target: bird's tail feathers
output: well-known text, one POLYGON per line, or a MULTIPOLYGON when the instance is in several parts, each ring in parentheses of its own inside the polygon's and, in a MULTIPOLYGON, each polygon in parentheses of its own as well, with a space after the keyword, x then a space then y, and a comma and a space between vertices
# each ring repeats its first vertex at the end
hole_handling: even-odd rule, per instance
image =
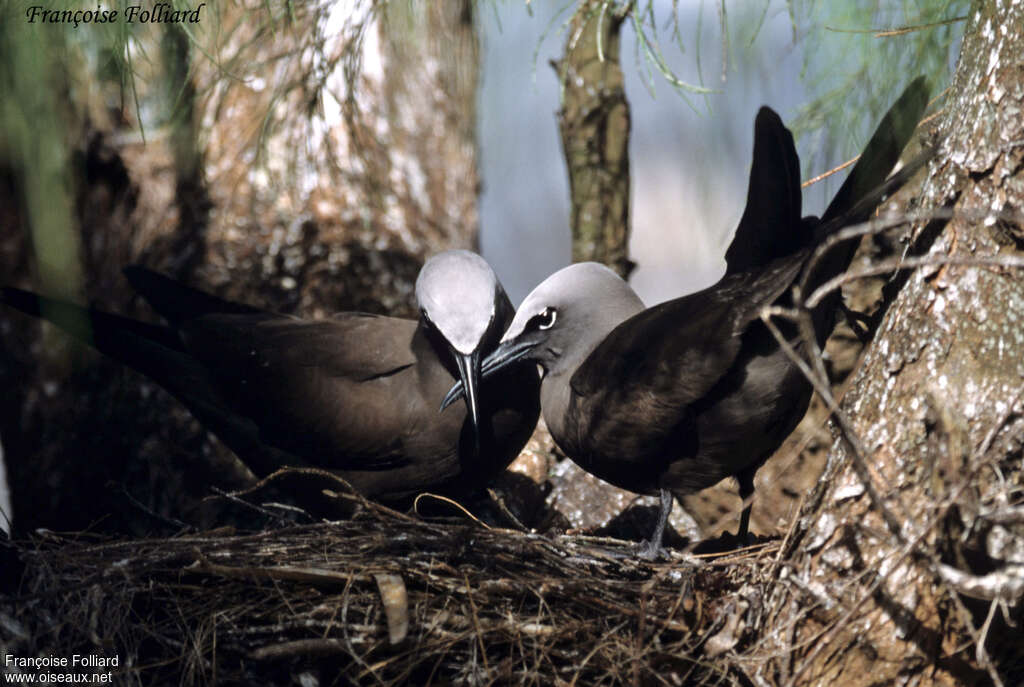
POLYGON ((120 358, 118 354, 132 339, 145 339, 174 350, 183 351, 182 345, 175 332, 164 326, 147 323, 85 307, 13 287, 3 287, 0 291, 0 302, 24 313, 50 322, 75 338, 96 348, 104 353, 120 358))
POLYGON ((799 172, 799 160, 791 132, 785 127, 780 118, 771 108, 761 107, 755 120, 753 155, 745 210, 725 256, 728 274, 741 272, 770 263, 774 259, 790 254, 806 244, 809 238, 801 232, 801 192, 799 172))
POLYGON ((233 449, 260 463, 252 467, 266 474, 274 467, 289 462, 279 458, 272 447, 262 445, 259 439, 259 429, 251 420, 235 411, 204 366, 184 349, 176 333, 168 327, 146 323, 11 287, 5 287, 0 290, 0 302, 29 315, 48 321, 84 343, 149 377, 184 403, 195 416, 233 449))
POLYGON ((879 192, 916 129, 926 108, 930 89, 924 76, 919 76, 911 82, 881 120, 854 167, 821 217, 822 224, 832 224, 842 217, 842 225, 856 224, 867 219, 883 196, 879 192), (873 197, 875 202, 869 202, 873 197))
POLYGON ((225 300, 202 291, 185 285, 169 277, 139 265, 131 265, 124 268, 123 273, 133 287, 161 316, 174 325, 202 315, 213 313, 226 314, 250 314, 264 312, 258 308, 225 300))
MULTIPOLYGON (((815 231, 818 243, 844 227, 865 222, 884 199, 905 184, 933 155, 934 150, 928 148, 887 180, 889 174, 913 135, 927 105, 929 89, 924 77, 918 77, 908 86, 883 118, 853 169, 824 213, 815 231)), ((851 240, 842 245, 836 246, 816 260, 808 264, 801 279, 807 293, 846 270, 854 256, 859 242, 851 240)), ((834 327, 835 313, 842 298, 840 290, 835 290, 822 301, 813 315, 815 329, 819 345, 823 345, 834 327)))

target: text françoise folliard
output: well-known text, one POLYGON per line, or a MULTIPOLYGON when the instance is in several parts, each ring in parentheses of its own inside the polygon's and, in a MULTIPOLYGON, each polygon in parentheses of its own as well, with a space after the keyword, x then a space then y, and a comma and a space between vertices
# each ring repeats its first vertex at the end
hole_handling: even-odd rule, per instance
POLYGON ((30 6, 26 10, 26 19, 28 23, 58 24, 72 24, 76 28, 81 24, 107 24, 122 20, 128 23, 199 23, 202 11, 205 6, 205 1, 193 9, 175 10, 169 3, 157 3, 151 8, 145 8, 141 5, 128 6, 121 9, 106 9, 100 6, 93 10, 70 10, 66 9, 56 10, 39 5, 30 6))

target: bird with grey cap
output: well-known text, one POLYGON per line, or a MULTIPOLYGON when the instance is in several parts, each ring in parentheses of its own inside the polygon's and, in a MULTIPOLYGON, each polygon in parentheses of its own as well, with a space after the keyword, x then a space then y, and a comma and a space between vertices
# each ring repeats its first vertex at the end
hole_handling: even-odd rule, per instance
POLYGON ((283 466, 320 467, 341 476, 366 496, 397 505, 424 491, 460 496, 478 490, 508 466, 531 436, 539 414, 539 378, 532 364, 479 386, 480 359, 494 348, 515 312, 497 277, 484 259, 469 251, 453 250, 430 257, 418 276, 415 290, 422 317, 414 320, 349 312, 314 322, 216 298, 137 265, 124 269, 131 286, 168 322, 167 326, 147 323, 11 288, 0 291, 0 302, 50 322, 162 385, 258 474, 266 475, 283 466), (437 402, 457 379, 469 390, 466 404, 438 415, 437 402))
MULTIPOLYGON (((727 272, 719 282, 704 290, 647 309, 630 287, 611 270, 597 263, 576 263, 553 274, 530 293, 520 306, 500 345, 483 361, 483 377, 526 360, 542 367, 541 402, 544 419, 558 446, 582 468, 615 485, 635 492, 660 494, 661 508, 655 531, 640 553, 647 558, 662 554, 661 539, 672 507, 672 493, 693 493, 734 475, 745 503, 737 537, 747 539, 754 474, 804 416, 812 394, 811 385, 760 319, 762 307, 789 302, 790 289, 808 268, 807 292, 847 268, 856 245, 842 245, 811 268, 810 257, 816 246, 841 227, 864 220, 886 194, 904 183, 929 157, 927 152, 885 181, 917 125, 927 101, 927 86, 920 78, 914 81, 890 110, 822 217, 802 217, 798 159, 791 134, 769 108, 761 108, 755 123, 755 144, 746 209, 727 253, 727 272)), ((839 303, 834 297, 812 313, 818 344, 830 335, 839 303)), ((463 391, 457 384, 443 402, 453 402, 463 391)), ((795 330, 782 327, 801 352, 795 330)))

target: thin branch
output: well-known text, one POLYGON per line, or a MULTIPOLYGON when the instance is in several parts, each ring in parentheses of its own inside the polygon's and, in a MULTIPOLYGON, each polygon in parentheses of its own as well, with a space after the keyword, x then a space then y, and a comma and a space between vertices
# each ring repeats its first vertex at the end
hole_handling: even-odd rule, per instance
POLYGON ((814 337, 813 325, 808 310, 790 310, 774 307, 762 309, 761 318, 788 357, 800 370, 823 400, 840 428, 840 436, 849 447, 854 469, 876 511, 880 514, 887 527, 900 543, 906 541, 900 523, 888 508, 876 487, 866 460, 866 450, 845 413, 840 409, 830 389, 821 354, 814 337), (772 315, 785 317, 800 326, 802 341, 811 352, 810 357, 817 370, 813 371, 770 320, 772 315))
POLYGON ((941 27, 968 20, 968 16, 965 15, 934 22, 916 25, 909 25, 884 29, 880 28, 866 29, 848 29, 836 27, 825 26, 826 30, 838 33, 861 34, 873 34, 875 38, 899 36, 918 31, 941 27))
POLYGON ((848 272, 827 281, 812 293, 806 302, 806 307, 813 308, 829 293, 848 283, 869 277, 922 267, 937 267, 949 265, 981 267, 1024 268, 1024 256, 1006 255, 969 257, 927 255, 915 257, 889 259, 868 267, 848 272))
POLYGON ((801 185, 801 189, 806 188, 827 178, 843 170, 857 162, 860 158, 860 154, 853 158, 825 172, 805 181, 801 185))

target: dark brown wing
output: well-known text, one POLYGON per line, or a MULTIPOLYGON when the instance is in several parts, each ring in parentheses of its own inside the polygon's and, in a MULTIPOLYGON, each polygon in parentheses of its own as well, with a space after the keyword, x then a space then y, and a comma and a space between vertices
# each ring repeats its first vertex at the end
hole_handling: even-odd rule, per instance
POLYGON ((250 455, 267 447, 289 453, 287 463, 303 462, 339 469, 388 469, 406 460, 405 440, 417 429, 408 420, 420 398, 420 382, 412 368, 418 363, 410 344, 417 325, 414 321, 345 312, 327 321, 305 321, 218 298, 137 265, 123 270, 133 286, 177 330, 187 350, 222 397, 214 399, 180 389, 175 393, 191 406, 205 406, 214 433, 227 427, 250 455))
POLYGON ((255 315, 235 314, 217 314, 205 315, 183 323, 180 332, 188 350, 210 367, 217 376, 243 378, 249 375, 278 377, 290 370, 314 368, 326 375, 363 380, 395 373, 399 369, 417 363, 410 345, 417 326, 416 321, 358 313, 343 313, 326 320, 305 320, 283 315, 263 313, 255 315))
POLYGON ((677 403, 687 404, 702 397, 731 365, 739 346, 737 339, 751 320, 758 318, 761 308, 774 302, 792 283, 807 255, 805 250, 776 261, 763 269, 726 276, 707 289, 649 308, 620 324, 595 349, 573 375, 572 388, 579 395, 588 396, 608 388, 636 388, 637 393, 668 386, 677 403), (686 384, 677 384, 679 376, 685 376, 686 384))
MULTIPOLYGON (((181 331, 187 350, 203 364, 231 400, 232 405, 255 423, 264 442, 302 456, 309 463, 337 469, 356 468, 367 470, 390 468, 402 462, 409 452, 404 442, 437 438, 439 451, 453 450, 450 436, 443 440, 444 431, 422 433, 424 417, 442 424, 433 404, 429 414, 422 410, 443 394, 443 386, 454 382, 436 359, 420 361, 411 348, 417 325, 416 321, 348 313, 331 320, 305 321, 279 315, 205 315, 182 324, 181 331)), ((457 436, 460 419, 452 418, 457 436)))
MULTIPOLYGON (((667 462, 675 453, 661 450, 666 438, 680 435, 680 428, 692 421, 694 407, 732 368, 747 328, 759 315, 761 308, 774 302, 793 282, 808 254, 803 251, 776 261, 764 269, 727 276, 708 289, 650 308, 619 325, 588 357, 572 377, 571 429, 570 451, 584 455, 599 450, 607 455, 659 456, 667 462)), ((629 476, 614 475, 611 480, 620 484, 630 484, 629 476)), ((648 459, 642 469, 657 472, 661 467, 648 459)))
POLYGON ((82 342, 150 377, 184 403, 203 425, 215 433, 255 469, 263 474, 295 460, 261 441, 258 426, 234 405, 210 373, 209 369, 186 350, 177 331, 169 327, 146 323, 13 288, 4 288, 0 294, 1 301, 30 315, 48 320, 82 342))

